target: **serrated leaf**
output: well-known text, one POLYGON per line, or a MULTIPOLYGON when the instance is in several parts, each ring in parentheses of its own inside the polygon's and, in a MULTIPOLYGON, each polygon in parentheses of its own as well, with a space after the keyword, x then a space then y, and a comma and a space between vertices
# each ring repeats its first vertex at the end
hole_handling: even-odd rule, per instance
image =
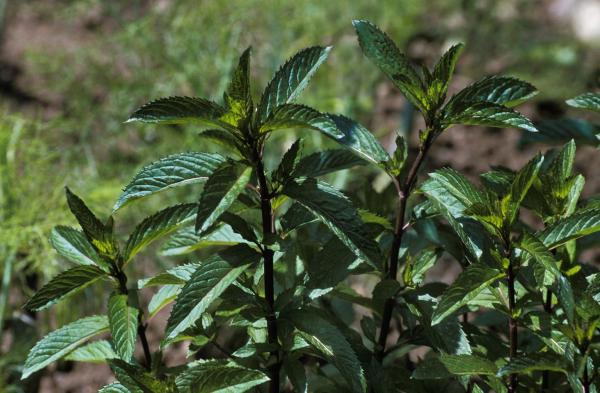
POLYGON ((475 187, 467 178, 455 170, 448 168, 444 168, 431 173, 429 176, 437 181, 450 193, 455 197, 464 205, 467 207, 475 203, 481 203, 485 204, 487 200, 482 192, 475 187))
POLYGON ((197 234, 194 227, 186 227, 179 230, 170 237, 168 241, 163 244, 160 250, 160 254, 166 256, 173 256, 186 254, 206 247, 217 246, 230 246, 241 243, 247 243, 249 242, 233 230, 228 224, 219 225, 203 234, 197 234))
POLYGON ((448 316, 468 303, 484 290, 495 283, 499 279, 505 276, 504 273, 484 265, 478 264, 473 264, 468 266, 444 292, 432 316, 432 326, 441 322, 448 316))
POLYGON ((345 149, 339 149, 335 150, 330 150, 314 153, 302 158, 293 170, 291 177, 302 177, 307 176, 314 177, 321 176, 344 169, 367 164, 367 161, 366 161, 345 149))
POLYGON ((130 364, 120 359, 109 359, 108 362, 112 370, 117 377, 120 383, 133 393, 161 393, 171 391, 166 383, 156 378, 146 370, 137 364, 130 364))
POLYGON ((170 303, 175 300, 181 291, 182 285, 166 285, 161 287, 151 299, 148 305, 148 318, 153 318, 156 314, 170 303))
POLYGON ((362 367, 354 351, 344 336, 337 327, 319 314, 313 310, 303 309, 291 311, 283 317, 291 322, 305 340, 318 351, 328 361, 334 364, 345 379, 353 392, 366 392, 366 381, 362 367))
POLYGON ((252 168, 227 162, 223 164, 216 170, 212 174, 207 181, 199 201, 198 210, 195 227, 197 232, 202 233, 215 223, 219 216, 227 210, 243 190, 250 179, 252 168))
POLYGON ((71 261, 81 265, 91 265, 102 264, 99 256, 93 247, 82 232, 70 227, 62 226, 57 226, 52 229, 49 240, 53 248, 61 255, 71 261))
POLYGON ((589 209, 591 210, 577 211, 570 216, 560 219, 536 235, 549 249, 553 249, 571 240, 600 231, 600 209, 589 209))
POLYGON ((108 307, 108 313, 109 323, 113 346, 120 358, 128 362, 130 361, 135 350, 139 310, 133 307, 128 304, 128 296, 124 294, 114 294, 109 298, 108 307))
POLYGON ((521 129, 532 132, 537 132, 537 130, 531 121, 518 112, 510 108, 490 102, 468 102, 461 105, 457 105, 444 111, 442 122, 442 127, 447 128, 455 124, 475 125, 482 126, 506 128, 512 127, 521 129))
POLYGON ((302 148, 302 141, 298 138, 286 152, 283 157, 278 167, 273 173, 273 177, 276 181, 283 182, 289 177, 290 177, 300 157, 300 152, 302 148))
POLYGON ((138 224, 133 232, 129 237, 126 244, 124 254, 124 261, 125 265, 129 261, 139 252, 149 244, 157 239, 174 231, 183 225, 192 222, 196 216, 197 204, 182 204, 166 208, 146 218, 139 224, 138 224))
POLYGON ((78 266, 65 271, 56 276, 45 285, 25 304, 24 308, 33 311, 38 311, 49 307, 66 297, 79 291, 90 285, 99 279, 105 277, 107 273, 95 266, 78 266))
POLYGON ((33 373, 45 367, 49 364, 63 357, 88 339, 96 335, 104 332, 108 330, 108 318, 105 316, 90 316, 78 320, 62 327, 50 333, 38 342, 30 351, 25 362, 22 377, 23 380, 33 373))
POLYGON ((587 145, 597 147, 600 143, 600 127, 587 121, 582 119, 564 118, 557 119, 546 119, 533 123, 538 130, 538 133, 526 133, 522 135, 522 142, 526 142, 555 144, 564 143, 572 139, 574 139, 578 145, 587 145))
POLYGON ((105 255, 111 259, 115 257, 117 253, 117 248, 112 233, 112 229, 102 223, 78 196, 71 192, 69 188, 65 186, 66 195, 69 208, 79 223, 88 240, 101 255, 105 255))
POLYGON ((201 263, 189 263, 170 268, 166 272, 160 273, 153 277, 148 279, 143 279, 138 281, 138 288, 141 289, 151 286, 168 285, 184 285, 189 280, 191 276, 201 263))
POLYGON ((230 364, 221 360, 210 360, 208 361, 202 361, 192 364, 184 371, 178 375, 175 382, 179 392, 184 393, 240 393, 245 392, 270 380, 265 374, 260 371, 247 368, 234 364, 230 364))
POLYGON ((171 155, 145 166, 124 189, 113 208, 113 212, 116 211, 129 203, 140 198, 146 197, 171 188, 203 182, 211 175, 218 166, 222 164, 225 160, 221 155, 196 152, 188 152, 171 155))
POLYGON ((131 393, 130 390, 121 384, 117 382, 104 386, 97 392, 100 393, 131 393))
POLYGON ((440 354, 442 355, 429 357, 419 364, 416 370, 412 373, 412 378, 419 379, 443 379, 455 376, 488 375, 496 375, 497 368, 494 363, 482 357, 474 355, 454 355, 440 354))
POLYGON ((298 180, 287 182, 282 191, 286 195, 300 203, 323 221, 334 234, 357 256, 365 260, 375 267, 380 264, 380 254, 377 244, 372 240, 364 229, 357 210, 344 195, 326 183, 308 178, 304 180, 298 180))
POLYGON ((584 109, 600 112, 600 93, 588 92, 575 97, 566 101, 567 104, 575 108, 584 109))
POLYGON ((331 119, 328 114, 320 112, 310 107, 299 104, 292 104, 290 103, 281 105, 274 109, 266 120, 260 125, 260 132, 265 133, 280 129, 305 128, 321 131, 325 130, 330 133, 336 136, 343 136, 338 132, 334 123, 331 119))
POLYGON ((98 340, 89 343, 74 350, 65 357, 65 360, 81 362, 104 363, 109 359, 116 358, 118 355, 114 351, 109 341, 105 340, 98 340))
POLYGON ((178 296, 168 321, 165 334, 168 340, 173 338, 196 322, 216 298, 220 296, 237 278, 240 274, 252 264, 257 264, 261 255, 247 246, 240 245, 230 248, 210 257, 200 265, 192 275, 178 296))
POLYGON ((442 104, 445 99, 450 81, 455 69, 456 64, 461 53, 464 48, 464 44, 459 43, 454 45, 443 55, 435 66, 432 76, 432 81, 427 87, 430 104, 433 108, 437 108, 442 104))
POLYGON ((508 205, 505 217, 508 221, 509 226, 513 223, 516 218, 520 206, 531 186, 535 180, 542 164, 544 157, 539 154, 531 160, 520 170, 516 174, 510 188, 508 196, 508 205))
POLYGON ((528 253, 536 262, 540 264, 556 278, 558 278, 562 275, 558 267, 558 263, 555 259, 552 254, 542 242, 533 235, 528 233, 524 233, 523 238, 518 244, 518 247, 528 253))
POLYGON ((358 36, 359 43, 364 54, 368 58, 383 72, 406 97, 412 103, 423 111, 427 111, 429 108, 424 91, 424 87, 420 77, 411 65, 407 57, 401 53, 397 46, 390 37, 373 24, 365 20, 354 20, 352 22, 358 36))
POLYGON ((201 132, 198 136, 209 140, 215 143, 228 148, 235 152, 239 152, 243 151, 242 145, 239 137, 235 134, 228 131, 217 129, 209 129, 201 132))
POLYGON ((258 119, 261 124, 268 118, 272 111, 280 105, 289 103, 295 100, 307 85, 311 78, 318 68, 326 59, 332 47, 324 47, 316 46, 304 49, 297 53, 284 64, 276 73, 263 92, 258 110, 258 119))
POLYGON ((249 72, 251 47, 248 47, 239 58, 238 64, 232 74, 231 80, 224 94, 224 99, 227 109, 227 113, 220 119, 236 127, 241 126, 244 121, 249 117, 252 111, 252 100, 250 88, 249 72))
POLYGON ((545 371, 543 370, 566 373, 565 374, 571 370, 571 366, 567 363, 566 359, 559 355, 547 352, 549 353, 531 353, 524 356, 517 357, 512 359, 505 365, 498 370, 497 376, 502 377, 513 374, 527 374, 536 371, 545 371))
POLYGON ((390 159, 386 151, 371 132, 359 123, 351 119, 341 115, 336 115, 330 114, 329 116, 335 124, 337 132, 333 133, 328 130, 320 130, 325 134, 343 146, 351 150, 361 158, 371 163, 380 164, 390 159))
POLYGON ((146 123, 167 124, 177 124, 196 123, 218 127, 229 128, 228 124, 218 120, 226 113, 224 108, 212 101, 197 97, 172 96, 172 97, 161 98, 150 102, 137 109, 129 118, 126 122, 131 122, 138 121, 146 123))
POLYGON ((535 87, 527 82, 511 77, 494 75, 483 78, 468 86, 452 97, 446 106, 445 110, 451 110, 453 107, 464 106, 464 103, 488 102, 508 107, 513 107, 535 96, 538 92, 535 87))

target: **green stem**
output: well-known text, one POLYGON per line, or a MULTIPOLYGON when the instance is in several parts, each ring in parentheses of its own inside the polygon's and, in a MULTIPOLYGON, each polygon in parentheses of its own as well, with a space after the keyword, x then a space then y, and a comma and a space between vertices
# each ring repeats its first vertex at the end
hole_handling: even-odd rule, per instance
MULTIPOLYGON (((152 366, 152 357, 149 346, 146 334, 147 325, 143 322, 143 310, 138 306, 138 311, 137 332, 141 342, 143 349, 145 361, 145 365, 148 370, 150 370, 152 366)), ((124 295, 129 295, 129 291, 127 287, 127 277, 125 273, 119 268, 114 275, 117 279, 119 284, 119 292, 124 295)))
MULTIPOLYGON (((400 182, 396 177, 394 180, 398 194, 398 207, 394 232, 394 237, 390 253, 390 257, 386 277, 388 279, 397 279, 398 264, 399 254, 403 236, 405 231, 405 216, 408 199, 412 191, 417 178, 418 172, 431 146, 433 137, 428 137, 420 148, 417 156, 413 162, 403 185, 400 187, 400 182)), ((375 352, 375 356, 377 360, 381 361, 384 357, 394 305, 394 299, 387 299, 385 303, 383 312, 378 345, 375 352)), ((432 131, 429 135, 435 135, 432 131)))
MULTIPOLYGON (((274 273, 273 260, 274 252, 265 244, 263 244, 264 274, 264 280, 265 298, 268 306, 267 325, 268 342, 277 346, 278 342, 276 312, 275 314, 274 273)), ((271 203, 272 196, 269 190, 264 168, 262 157, 262 148, 256 148, 254 152, 255 156, 256 173, 258 179, 261 202, 262 223, 263 231, 263 239, 275 234, 274 219, 271 203)), ((274 349, 270 354, 277 360, 269 368, 270 385, 269 389, 270 393, 279 393, 280 382, 279 378, 281 363, 278 349, 274 349)))
POLYGON ((8 297, 12 272, 13 263, 16 255, 16 251, 9 251, 8 255, 5 260, 4 267, 0 297, 0 339, 4 326, 4 318, 6 307, 8 301, 8 297))
MULTIPOLYGON (((509 346, 510 344, 509 356, 510 360, 516 357, 518 349, 518 321, 514 316, 514 312, 516 308, 516 300, 515 285, 516 279, 513 262, 511 255, 511 251, 510 236, 507 236, 505 240, 505 257, 509 260, 508 271, 508 290, 509 312, 510 316, 509 321, 509 346)), ((511 393, 515 393, 517 388, 517 375, 512 373, 509 377, 508 386, 508 391, 511 393)))

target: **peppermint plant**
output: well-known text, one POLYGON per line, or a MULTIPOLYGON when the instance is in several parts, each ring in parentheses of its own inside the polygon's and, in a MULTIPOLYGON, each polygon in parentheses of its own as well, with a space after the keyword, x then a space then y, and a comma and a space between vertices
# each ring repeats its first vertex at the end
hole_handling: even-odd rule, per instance
MULTIPOLYGON (((396 149, 390 154, 364 126, 344 116, 326 113, 298 103, 296 99, 331 51, 330 46, 303 49, 283 64, 256 100, 250 80, 250 48, 241 54, 221 103, 198 97, 166 97, 136 109, 127 121, 158 124, 195 124, 202 128, 199 136, 219 144, 227 154, 188 151, 164 157, 143 167, 124 188, 107 220, 100 220, 80 198, 67 189, 67 202, 81 229, 59 226, 53 230, 49 241, 60 254, 75 264, 43 286, 24 307, 40 311, 93 284, 109 283, 105 315, 86 316, 49 333, 31 351, 23 368, 23 379, 60 359, 108 363, 117 379, 100 392, 425 392, 596 391, 600 287, 597 269, 580 261, 600 230, 600 198, 581 199, 584 177, 574 173, 575 142, 541 153, 519 169, 495 167, 480 176, 478 185, 451 168, 439 168, 419 183, 419 173, 439 136, 454 125, 514 128, 536 133, 534 123, 512 108, 537 94, 532 84, 507 76, 488 76, 449 96, 462 44, 453 45, 432 68, 414 65, 385 33, 368 21, 353 21, 362 51, 391 81, 424 118, 414 158, 403 135, 396 136, 396 149), (357 206, 357 201, 324 181, 322 176, 359 165, 388 176, 395 213, 387 217, 357 206), (118 212, 158 193, 189 186, 192 201, 166 207, 141 221, 123 243, 114 229, 118 212), (272 133, 295 128, 322 133, 340 148, 304 153, 302 138, 295 141, 272 169, 264 161, 272 133), (155 275, 134 280, 136 255, 141 254, 183 261, 155 275), (158 345, 146 338, 148 322, 168 305, 172 309, 158 345), (462 271, 451 284, 435 281, 431 272, 438 263, 457 263, 462 271), (362 306, 360 327, 351 326, 339 311, 340 304, 362 306), (187 346, 186 362, 168 365, 163 354, 184 341, 187 346), (349 283, 354 274, 376 282, 371 297, 358 293, 349 283), (147 246, 166 236, 159 248, 147 246), (141 294, 153 294, 147 305, 141 294)), ((572 106, 598 110, 597 96, 589 94, 568 101, 572 106)))

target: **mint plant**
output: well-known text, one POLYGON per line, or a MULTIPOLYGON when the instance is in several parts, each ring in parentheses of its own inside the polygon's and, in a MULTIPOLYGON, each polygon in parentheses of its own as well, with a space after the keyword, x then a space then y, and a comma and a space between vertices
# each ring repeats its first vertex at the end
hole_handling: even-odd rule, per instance
MULTIPOLYGON (((151 163, 137 173, 118 198, 108 219, 100 220, 80 198, 67 189, 67 202, 82 230, 58 225, 52 232, 50 242, 61 255, 77 265, 52 278, 24 307, 41 311, 94 283, 110 282, 105 315, 87 316, 53 331, 35 345, 24 364, 23 379, 60 359, 108 363, 118 379, 100 392, 208 392, 281 391, 314 392, 426 392, 434 389, 452 392, 595 391, 598 357, 596 328, 600 319, 598 271, 580 262, 583 237, 600 231, 600 198, 580 200, 584 176, 573 174, 574 142, 536 156, 518 171, 498 167, 481 175, 477 185, 449 167, 436 170, 419 184, 419 173, 437 138, 454 124, 507 127, 537 132, 532 122, 512 108, 537 94, 528 82, 505 76, 485 77, 448 98, 448 92, 463 44, 452 46, 432 68, 414 66, 387 35, 369 21, 353 21, 365 57, 373 61, 423 116, 425 128, 420 130, 417 157, 411 158, 406 140, 398 134, 395 151, 389 154, 366 128, 348 117, 323 112, 295 102, 332 48, 312 47, 298 52, 278 70, 258 100, 254 100, 250 80, 250 48, 242 53, 220 104, 200 97, 167 97, 150 102, 134 112, 128 121, 160 124, 198 124, 204 128, 200 136, 224 146, 228 155, 196 151, 175 154, 151 163), (394 217, 383 217, 355 205, 350 198, 319 177, 356 166, 370 166, 389 175, 397 208, 394 217), (114 230, 113 214, 159 192, 200 183, 204 184, 195 202, 168 206, 140 222, 123 244, 114 230), (337 142, 341 148, 304 154, 302 138, 295 141, 271 171, 264 160, 270 134, 290 127, 316 131, 337 142), (162 256, 190 259, 154 276, 133 281, 131 265, 137 255, 157 240, 169 236, 156 252, 162 256), (172 302, 172 308, 159 346, 153 349, 146 336, 147 321, 172 302), (461 265, 462 271, 451 285, 431 281, 427 274, 441 258, 461 265), (335 308, 340 300, 368 309, 360 322, 361 332, 349 327, 335 308), (353 274, 372 275, 378 282, 371 297, 360 296, 345 280, 353 274), (182 341, 189 343, 186 364, 166 365, 162 353, 182 341), (145 308, 138 293, 158 288, 145 308), (415 364, 411 352, 421 346, 429 350, 415 364), (207 359, 202 349, 211 346, 222 355, 207 359), (220 343, 224 331, 234 334, 236 342, 220 343), (89 340, 107 332, 109 339, 89 340)), ((597 95, 584 95, 569 101, 570 105, 598 110, 597 95)))

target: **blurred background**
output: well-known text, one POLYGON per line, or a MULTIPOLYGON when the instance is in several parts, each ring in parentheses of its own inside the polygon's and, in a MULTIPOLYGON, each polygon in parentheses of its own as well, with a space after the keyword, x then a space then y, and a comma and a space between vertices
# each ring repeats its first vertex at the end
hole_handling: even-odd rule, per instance
MULTIPOLYGON (((415 62, 429 65, 456 41, 467 43, 450 92, 457 90, 483 76, 495 73, 509 74, 536 84, 541 94, 519 109, 541 124, 544 132, 536 137, 524 137, 520 131, 477 128, 455 128, 441 136, 433 149, 426 170, 449 165, 473 177, 493 166, 519 167, 537 152, 575 136, 578 143, 578 168, 587 177, 585 196, 599 192, 598 126, 585 121, 587 114, 566 110, 563 100, 600 87, 600 0, 387 0, 373 1, 131 0, 19 0, 0 0, 0 269, 3 279, 0 295, 0 392, 94 392, 112 378, 107 366, 62 363, 21 383, 19 366, 38 337, 78 316, 103 312, 103 296, 97 296, 93 289, 47 313, 27 314, 20 308, 26 298, 66 265, 49 246, 47 238, 53 225, 75 223, 66 206, 63 188, 66 184, 83 197, 100 217, 106 218, 123 185, 144 165, 170 153, 192 150, 219 151, 199 138, 197 127, 144 126, 122 123, 135 108, 153 98, 170 95, 199 95, 219 100, 233 65, 246 46, 253 45, 252 73, 255 95, 267 83, 280 63, 300 49, 313 45, 335 45, 328 62, 321 68, 300 101, 324 111, 342 113, 360 120, 392 151, 396 131, 406 134, 414 142, 421 123, 401 96, 361 53, 350 20, 367 18, 389 33, 415 62)), ((376 170, 362 168, 327 179, 365 207, 384 215, 393 209, 384 202, 387 189, 376 170)), ((195 201, 198 194, 187 191, 161 196, 118 213, 116 220, 119 233, 126 234, 138 220, 170 201, 195 201)), ((306 138, 308 151, 334 146, 314 132, 277 133, 269 145, 268 158, 273 166, 280 155, 300 134, 306 138)), ((148 255, 135 265, 138 278, 174 262, 148 255)), ((151 321, 150 336, 156 341, 166 315, 151 321)))

